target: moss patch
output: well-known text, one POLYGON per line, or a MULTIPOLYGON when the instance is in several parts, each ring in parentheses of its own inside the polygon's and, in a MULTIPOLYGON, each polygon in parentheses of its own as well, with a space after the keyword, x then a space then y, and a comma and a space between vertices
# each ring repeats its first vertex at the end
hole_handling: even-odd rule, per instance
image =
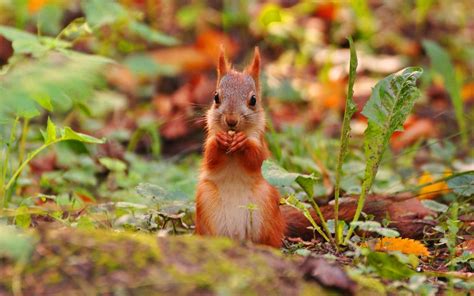
POLYGON ((304 281, 298 267, 298 262, 283 256, 277 250, 249 245, 242 245, 223 238, 206 238, 194 236, 178 236, 159 239, 152 235, 129 233, 117 233, 100 230, 87 231, 72 229, 38 231, 40 238, 36 245, 30 261, 20 273, 16 272, 14 264, 8 261, 0 266, 0 274, 5 275, 0 278, 0 293, 12 293, 12 281, 16 278, 24 295, 57 293, 66 294, 128 293, 139 294, 174 294, 178 295, 201 294, 209 295, 218 294, 259 295, 267 293, 289 295, 313 294, 324 295, 325 291, 315 283, 304 281))

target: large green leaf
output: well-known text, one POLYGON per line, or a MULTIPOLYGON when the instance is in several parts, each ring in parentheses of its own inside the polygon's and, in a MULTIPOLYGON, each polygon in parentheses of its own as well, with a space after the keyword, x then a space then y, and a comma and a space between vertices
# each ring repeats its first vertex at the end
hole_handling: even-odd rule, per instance
POLYGON ((456 118, 458 124, 461 132, 463 141, 466 146, 468 142, 466 123, 463 110, 463 104, 460 92, 460 86, 456 78, 455 69, 447 52, 435 42, 428 40, 423 40, 423 46, 430 58, 433 69, 443 77, 445 87, 449 94, 453 104, 456 118))
POLYGON ((12 27, 4 26, 0 26, 0 35, 4 36, 8 40, 12 41, 12 45, 15 54, 30 54, 35 57, 39 57, 43 55, 53 48, 58 48, 62 49, 70 47, 72 43, 55 38, 48 37, 44 36, 37 36, 25 31, 20 30, 12 27))
MULTIPOLYGON (((402 130, 404 122, 413 108, 415 100, 419 97, 420 93, 416 86, 416 82, 423 72, 422 68, 416 67, 410 67, 405 69, 399 74, 392 74, 377 83, 373 89, 371 96, 363 109, 362 114, 368 118, 368 126, 365 132, 364 147, 366 159, 366 165, 362 187, 356 211, 352 222, 358 221, 359 217, 364 205, 366 197, 372 185, 378 170, 379 164, 389 142, 391 135, 397 130, 402 130)), ((352 224, 346 236, 347 241, 350 237, 355 227, 352 224)))
POLYGON ((290 186, 301 175, 297 173, 292 173, 287 171, 274 162, 269 160, 264 160, 262 167, 262 173, 265 179, 271 184, 278 187, 290 186))
POLYGON ((19 116, 30 118, 40 114, 41 108, 51 111, 56 107, 62 110, 68 110, 75 104, 84 103, 85 99, 89 98, 102 81, 100 72, 109 60, 95 56, 67 52, 66 54, 54 53, 36 60, 29 60, 16 64, 4 75, 0 77, 0 91, 2 95, 2 104, 0 104, 0 118, 4 119, 19 116))
POLYGON ((416 67, 411 67, 403 70, 402 74, 392 74, 377 83, 373 90, 370 98, 361 113, 368 119, 368 126, 365 132, 364 147, 366 159, 366 168, 364 180, 367 184, 367 191, 371 186, 379 165, 382 156, 389 142, 390 137, 395 131, 403 129, 403 124, 411 111, 415 101, 420 95, 420 93, 416 86, 416 82, 423 72, 422 68, 416 67))

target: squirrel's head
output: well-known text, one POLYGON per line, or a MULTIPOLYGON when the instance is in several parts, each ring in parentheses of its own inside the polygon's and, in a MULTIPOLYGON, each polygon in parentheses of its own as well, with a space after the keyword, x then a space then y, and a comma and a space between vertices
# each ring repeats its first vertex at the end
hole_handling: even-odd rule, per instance
POLYGON ((265 126, 265 119, 260 90, 259 78, 260 72, 260 56, 258 47, 256 47, 253 59, 249 66, 242 72, 236 71, 230 67, 226 60, 223 48, 221 48, 220 54, 218 59, 217 74, 217 84, 213 99, 213 103, 207 115, 208 128, 210 132, 225 131, 232 130, 250 133, 263 131, 265 126))

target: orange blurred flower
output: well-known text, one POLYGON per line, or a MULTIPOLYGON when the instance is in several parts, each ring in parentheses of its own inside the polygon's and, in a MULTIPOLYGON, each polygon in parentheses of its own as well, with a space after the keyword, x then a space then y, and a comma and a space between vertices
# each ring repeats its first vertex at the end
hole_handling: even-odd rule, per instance
POLYGON ((49 0, 29 0, 28 3, 28 10, 30 14, 33 14, 39 11, 43 6, 49 2, 49 0))
MULTIPOLYGON (((430 185, 425 186, 421 188, 418 195, 418 199, 432 199, 438 196, 442 193, 447 193, 450 189, 445 181, 440 181, 442 182, 437 182, 430 185)), ((430 172, 424 172, 418 181, 418 185, 428 184, 436 180, 432 176, 430 172)), ((452 174, 450 170, 446 170, 443 177, 446 177, 452 174)))
MULTIPOLYGON (((424 244, 419 241, 411 239, 401 238, 391 238, 383 237, 385 238, 378 239, 373 247, 373 251, 398 251, 405 254, 413 254, 419 256, 425 256, 427 257, 431 255, 428 250, 424 244)), ((367 248, 368 244, 365 243, 361 245, 367 248)))

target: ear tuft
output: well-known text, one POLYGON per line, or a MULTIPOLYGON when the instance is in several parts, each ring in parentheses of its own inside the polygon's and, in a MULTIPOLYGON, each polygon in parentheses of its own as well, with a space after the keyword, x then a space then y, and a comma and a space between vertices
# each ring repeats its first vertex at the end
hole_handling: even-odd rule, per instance
POLYGON ((218 61, 217 71, 219 79, 218 80, 228 72, 228 64, 225 55, 225 50, 223 45, 221 43, 220 50, 218 61))
POLYGON ((256 45, 254 55, 252 62, 248 67, 247 70, 248 74, 252 76, 257 84, 259 83, 260 67, 261 61, 259 49, 256 45))

